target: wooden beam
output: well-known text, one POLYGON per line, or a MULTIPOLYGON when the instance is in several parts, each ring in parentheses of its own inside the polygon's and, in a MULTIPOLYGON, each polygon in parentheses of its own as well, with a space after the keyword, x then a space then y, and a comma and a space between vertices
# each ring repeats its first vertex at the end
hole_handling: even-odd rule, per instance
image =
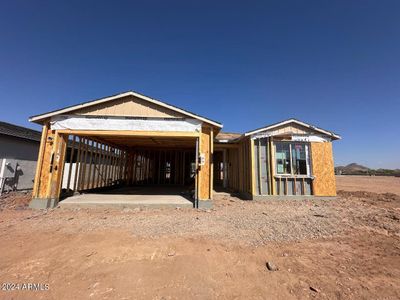
POLYGON ((89 161, 88 178, 86 188, 87 189, 93 188, 92 187, 92 181, 91 179, 92 175, 93 157, 93 150, 95 146, 94 145, 95 142, 92 140, 90 145, 89 146, 89 161))
POLYGON ((98 142, 96 141, 93 142, 97 144, 96 145, 93 149, 93 158, 92 156, 93 164, 93 174, 91 180, 91 187, 92 189, 96 187, 95 184, 96 175, 97 157, 98 151, 97 153, 98 147, 98 142))
POLYGON ((213 191, 214 169, 214 161, 213 163, 214 157, 213 158, 214 150, 214 132, 211 128, 210 133, 210 141, 209 139, 210 147, 210 176, 209 191, 209 195, 210 199, 211 199, 213 195, 213 191))
POLYGON ((107 182, 106 186, 111 185, 111 175, 113 159, 112 152, 113 147, 108 147, 108 159, 106 175, 107 182))
POLYGON ((76 136, 73 136, 72 146, 71 147, 70 162, 68 174, 67 185, 67 189, 68 191, 70 187, 71 177, 73 163, 74 153, 75 148, 76 136))
MULTIPOLYGON (((250 139, 250 158, 251 164, 249 168, 249 170, 251 173, 251 187, 252 195, 254 195, 256 194, 256 190, 255 171, 255 167, 254 148, 254 140, 252 139, 250 139)), ((258 167, 258 171, 260 171, 259 169, 258 167)), ((260 151, 260 149, 257 150, 260 151)), ((261 184, 261 182, 258 183, 261 184)))
POLYGON ((77 157, 75 169, 75 173, 74 180, 73 189, 75 192, 78 188, 79 183, 78 179, 78 175, 80 177, 81 174, 78 172, 80 169, 81 164, 82 148, 82 138, 80 137, 78 137, 79 141, 77 157))
POLYGON ((40 180, 41 176, 45 150, 46 146, 47 137, 49 128, 47 123, 45 123, 42 129, 42 133, 39 150, 35 176, 34 182, 33 193, 32 192, 33 197, 39 197, 39 190, 40 180))
POLYGON ((182 185, 186 184, 185 183, 185 157, 186 153, 187 152, 183 151, 182 158, 182 185))
POLYGON ((210 140, 211 130, 209 127, 203 126, 202 128, 202 132, 201 136, 199 140, 199 147, 200 151, 199 152, 205 156, 205 164, 200 167, 199 172, 199 184, 198 186, 199 200, 209 200, 211 196, 210 193, 210 182, 211 150, 211 145, 210 140))
POLYGON ((270 169, 270 175, 272 195, 276 195, 276 190, 274 174, 275 174, 275 151, 273 143, 273 139, 271 136, 269 139, 269 153, 270 159, 269 163, 270 169))
MULTIPOLYGON (((258 139, 258 149, 257 154, 258 154, 257 158, 258 168, 258 174, 259 190, 259 194, 262 195, 263 195, 263 191, 262 186, 263 188, 262 175, 262 168, 261 151, 261 139, 258 139)), ((267 148, 267 145, 266 146, 267 148)), ((267 153, 267 150, 266 151, 267 153)))
POLYGON ((84 190, 86 186, 86 175, 87 159, 89 143, 90 140, 86 139, 85 140, 85 145, 84 149, 83 164, 82 168, 81 185, 81 189, 83 189, 84 190))
POLYGON ((48 184, 47 189, 46 198, 51 199, 58 199, 60 195, 61 187, 61 183, 63 176, 63 171, 65 156, 67 145, 68 136, 66 135, 60 134, 56 131, 53 145, 51 165, 49 170, 50 172, 48 184))

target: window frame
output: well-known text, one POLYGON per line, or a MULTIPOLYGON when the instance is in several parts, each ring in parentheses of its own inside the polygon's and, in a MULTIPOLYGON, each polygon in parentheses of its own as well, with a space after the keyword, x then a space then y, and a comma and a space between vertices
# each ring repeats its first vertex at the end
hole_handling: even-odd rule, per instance
POLYGON ((274 141, 274 164, 275 164, 274 168, 275 176, 281 176, 302 177, 311 177, 311 166, 310 168, 311 162, 310 164, 311 159, 310 152, 310 143, 308 142, 286 141, 274 141), (304 148, 305 153, 306 169, 306 174, 294 174, 294 168, 293 159, 292 146, 295 144, 301 144, 305 146, 305 150, 304 148), (288 144, 289 146, 289 150, 290 160, 289 158, 290 166, 290 173, 278 173, 278 167, 276 155, 277 153, 277 145, 280 144, 288 144))
POLYGON ((289 144, 289 154, 290 170, 292 173, 292 164, 291 157, 292 153, 291 152, 291 148, 290 143, 286 142, 275 142, 274 145, 274 154, 275 162, 274 160, 275 168, 275 174, 281 176, 286 176, 293 175, 290 173, 278 173, 278 166, 277 161, 278 159, 276 158, 277 154, 277 148, 278 144, 289 144))

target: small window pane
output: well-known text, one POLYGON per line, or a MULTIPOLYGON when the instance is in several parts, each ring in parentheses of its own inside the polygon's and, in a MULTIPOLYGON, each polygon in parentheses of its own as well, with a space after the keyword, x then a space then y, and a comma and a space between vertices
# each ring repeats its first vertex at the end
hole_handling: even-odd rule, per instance
POLYGON ((293 174, 296 175, 307 175, 306 151, 306 149, 307 145, 302 143, 293 143, 292 145, 291 143, 292 149, 292 162, 293 174))
POLYGON ((291 172, 290 157, 290 144, 288 143, 277 143, 276 146, 276 170, 277 174, 290 174, 291 172))

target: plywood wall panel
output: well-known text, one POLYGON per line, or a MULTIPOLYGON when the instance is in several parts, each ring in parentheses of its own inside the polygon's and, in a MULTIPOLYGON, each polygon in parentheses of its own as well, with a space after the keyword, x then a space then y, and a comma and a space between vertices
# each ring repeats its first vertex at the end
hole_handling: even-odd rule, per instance
POLYGON ((311 143, 312 170, 312 172, 315 177, 313 183, 313 194, 316 196, 336 196, 336 183, 334 171, 334 165, 332 147, 332 142, 325 142, 323 143, 311 143))

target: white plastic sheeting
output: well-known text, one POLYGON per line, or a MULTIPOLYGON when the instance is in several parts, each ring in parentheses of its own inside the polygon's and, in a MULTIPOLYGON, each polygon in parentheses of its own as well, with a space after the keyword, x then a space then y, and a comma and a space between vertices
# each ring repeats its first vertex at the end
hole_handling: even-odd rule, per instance
POLYGON ((318 135, 305 135, 307 136, 302 135, 296 136, 298 135, 294 135, 293 137, 292 135, 292 141, 303 142, 327 142, 332 140, 328 137, 326 137, 318 135))
POLYGON ((97 117, 58 115, 60 116, 53 116, 50 123, 52 130, 61 130, 65 129, 76 130, 122 130, 145 131, 168 131, 191 132, 200 131, 202 122, 195 119, 171 119, 149 118, 110 117, 97 117))
MULTIPOLYGON (((292 135, 291 138, 292 141, 303 142, 327 142, 331 141, 331 138, 327 136, 317 135, 292 135)), ((267 133, 262 133, 256 134, 251 137, 253 139, 258 139, 268 137, 272 137, 278 135, 279 135, 279 133, 273 134, 266 132, 267 133)))

